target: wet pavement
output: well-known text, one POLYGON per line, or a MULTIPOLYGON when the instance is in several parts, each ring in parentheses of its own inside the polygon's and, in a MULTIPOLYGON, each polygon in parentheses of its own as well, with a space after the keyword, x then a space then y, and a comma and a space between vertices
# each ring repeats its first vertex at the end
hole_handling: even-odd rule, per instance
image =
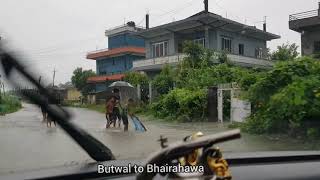
MULTIPOLYGON (((24 108, 18 112, 4 116, 0 116, 0 174, 35 169, 45 168, 66 165, 86 163, 93 161, 75 142, 58 127, 47 128, 46 124, 41 122, 42 118, 39 108, 29 104, 23 104, 24 108)), ((95 137, 109 147, 113 152, 117 159, 130 159, 145 158, 151 153, 159 149, 160 147, 158 140, 161 134, 169 139, 169 143, 180 140, 190 134, 197 131, 201 131, 207 134, 211 134, 227 130, 225 125, 214 123, 185 123, 181 124, 165 123, 158 121, 149 121, 144 118, 146 127, 149 130, 145 133, 135 133, 131 125, 128 132, 123 132, 119 129, 105 129, 105 119, 104 114, 99 113, 85 109, 75 108, 68 108, 73 115, 73 119, 74 123, 85 129, 95 137)), ((220 145, 223 150, 229 152, 244 152, 290 150, 304 150, 308 148, 299 144, 295 140, 281 139, 274 140, 261 136, 255 136, 243 134, 240 140, 233 141, 220 145)))

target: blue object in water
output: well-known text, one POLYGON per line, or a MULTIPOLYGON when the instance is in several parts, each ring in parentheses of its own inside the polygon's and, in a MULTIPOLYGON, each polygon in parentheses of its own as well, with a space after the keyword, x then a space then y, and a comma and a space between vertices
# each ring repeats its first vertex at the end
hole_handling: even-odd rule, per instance
POLYGON ((135 130, 139 132, 145 132, 146 130, 146 128, 145 127, 139 119, 139 118, 135 116, 131 116, 131 118, 135 127, 135 130))

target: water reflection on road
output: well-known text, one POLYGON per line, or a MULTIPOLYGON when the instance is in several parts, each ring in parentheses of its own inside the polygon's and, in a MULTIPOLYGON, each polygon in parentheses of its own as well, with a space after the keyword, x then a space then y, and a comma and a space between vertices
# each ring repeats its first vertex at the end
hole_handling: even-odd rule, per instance
MULTIPOLYGON (((58 127, 48 128, 42 121, 40 110, 35 106, 28 104, 24 104, 24 108, 20 111, 16 113, 0 117, 0 173, 4 173, 24 170, 35 169, 81 163, 92 162, 89 156, 76 144, 58 127)), ((70 112, 74 115, 73 121, 86 130, 110 148, 118 159, 131 159, 144 158, 149 154, 159 149, 160 147, 158 140, 161 134, 169 139, 169 143, 180 140, 193 132, 201 131, 207 134, 211 134, 227 130, 227 128, 221 124, 213 123, 198 123, 170 124, 157 121, 146 121, 145 124, 149 130, 145 133, 135 133, 131 126, 128 132, 125 133, 118 129, 107 130, 104 128, 105 124, 105 120, 104 115, 96 112, 84 109, 70 108, 70 112)), ((225 143, 220 146, 224 151, 243 151, 247 152, 277 150, 303 150, 307 148, 292 140, 284 139, 275 141, 265 137, 243 134, 242 139, 225 143)))

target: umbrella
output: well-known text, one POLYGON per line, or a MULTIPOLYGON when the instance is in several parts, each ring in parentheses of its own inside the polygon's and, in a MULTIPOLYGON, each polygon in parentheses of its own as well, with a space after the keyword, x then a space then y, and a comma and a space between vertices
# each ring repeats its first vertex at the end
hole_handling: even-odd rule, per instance
POLYGON ((118 81, 114 82, 108 87, 112 88, 116 88, 119 87, 117 88, 126 87, 134 88, 130 83, 123 81, 118 81))
POLYGON ((119 88, 120 94, 120 99, 122 99, 121 87, 122 88, 134 88, 130 83, 123 81, 115 81, 117 82, 113 82, 110 86, 109 84, 109 88, 119 88))

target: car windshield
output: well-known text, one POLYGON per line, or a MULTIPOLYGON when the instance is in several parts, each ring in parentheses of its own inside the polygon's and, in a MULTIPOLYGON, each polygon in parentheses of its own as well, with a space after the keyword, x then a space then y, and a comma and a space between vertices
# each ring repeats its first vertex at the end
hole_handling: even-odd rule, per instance
POLYGON ((181 0, 170 1, 124 0, 120 1, 76 0, 61 1, 37 0, 22 1, 14 0, 2 0, 0 7, 0 45, 6 52, 15 56, 19 62, 53 98, 43 95, 43 91, 18 70, 8 73, 6 61, 2 58, 0 72, 0 174, 14 173, 30 170, 96 162, 60 126, 58 120, 48 114, 48 107, 53 104, 63 108, 71 114, 71 122, 87 132, 111 150, 115 159, 144 159, 154 152, 172 143, 198 132, 209 135, 234 129, 241 129, 242 138, 217 145, 224 154, 242 152, 251 153, 269 151, 316 151, 320 149, 320 34, 319 27, 320 5, 317 0, 307 1, 292 0, 246 1, 216 0, 212 1, 194 0, 187 1, 181 0), (45 105, 38 104, 23 93, 32 92, 41 98, 45 105))

